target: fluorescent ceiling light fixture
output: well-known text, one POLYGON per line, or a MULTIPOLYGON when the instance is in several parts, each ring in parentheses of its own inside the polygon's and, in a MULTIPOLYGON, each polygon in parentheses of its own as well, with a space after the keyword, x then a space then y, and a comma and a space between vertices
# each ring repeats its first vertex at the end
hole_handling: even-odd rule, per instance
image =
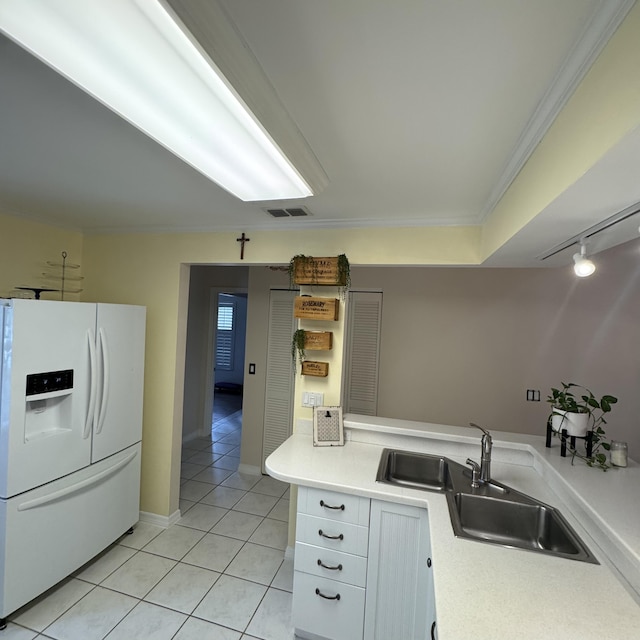
POLYGON ((580 242, 580 252, 573 255, 574 265, 574 272, 579 277, 587 277, 591 275, 595 272, 596 268, 595 264, 591 260, 586 257, 586 246, 584 242, 580 242))
POLYGON ((210 59, 165 3, 159 0, 3 0, 0 4, 0 28, 6 35, 218 185, 244 201, 277 200, 313 196, 311 188, 285 156, 210 59))

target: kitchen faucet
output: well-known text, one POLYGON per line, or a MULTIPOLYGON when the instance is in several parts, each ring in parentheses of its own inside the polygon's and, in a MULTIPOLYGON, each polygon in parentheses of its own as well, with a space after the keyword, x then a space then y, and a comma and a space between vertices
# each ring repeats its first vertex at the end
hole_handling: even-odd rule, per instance
POLYGON ((491 465, 492 438, 490 432, 474 423, 470 423, 470 426, 480 429, 483 433, 481 444, 482 448, 479 475, 477 469, 478 464, 470 459, 467 460, 467 464, 471 464, 473 471, 473 482, 487 483, 491 483, 491 473, 490 469, 491 465))

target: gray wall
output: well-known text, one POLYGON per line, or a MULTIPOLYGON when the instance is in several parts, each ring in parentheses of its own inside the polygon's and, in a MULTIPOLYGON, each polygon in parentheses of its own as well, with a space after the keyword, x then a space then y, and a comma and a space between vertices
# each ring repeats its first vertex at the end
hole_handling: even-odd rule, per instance
POLYGON ((398 268, 353 268, 353 288, 382 288, 383 310, 378 415, 458 425, 474 421, 491 429, 544 434, 549 405, 544 401, 552 386, 559 386, 561 381, 576 382, 591 388, 598 397, 607 393, 620 398, 608 419, 607 436, 629 441, 630 456, 640 460, 640 241, 634 241, 595 256, 598 272, 588 279, 577 279, 570 269, 398 268), (542 402, 526 402, 526 389, 540 389, 542 402))
POLYGON ((262 464, 262 452, 266 375, 267 346, 269 313, 269 297, 271 288, 287 289, 289 285, 288 273, 261 267, 250 268, 247 319, 247 332, 245 346, 245 373, 250 362, 256 365, 256 375, 245 375, 241 453, 241 464, 251 466, 260 469, 262 464))
MULTIPOLYGON (((629 441, 630 456, 640 460, 640 241, 634 241, 595 256, 599 268, 594 276, 580 281, 569 269, 494 269, 476 268, 352 267, 353 289, 383 289, 383 311, 378 412, 381 416, 459 425, 473 421, 495 430, 544 435, 549 406, 544 401, 551 387, 566 381, 578 382, 592 389, 596 395, 611 394, 620 398, 608 420, 607 436, 629 441), (526 402, 526 389, 540 389, 542 402, 526 402)), ((249 361, 256 364, 256 375, 245 375, 241 463, 259 468, 261 462, 269 288, 288 288, 288 275, 262 267, 199 267, 192 272, 185 394, 185 422, 203 418, 193 414, 203 391, 199 376, 204 376, 202 339, 195 336, 206 329, 197 310, 208 304, 208 287, 241 282, 249 283, 245 370, 249 361)))

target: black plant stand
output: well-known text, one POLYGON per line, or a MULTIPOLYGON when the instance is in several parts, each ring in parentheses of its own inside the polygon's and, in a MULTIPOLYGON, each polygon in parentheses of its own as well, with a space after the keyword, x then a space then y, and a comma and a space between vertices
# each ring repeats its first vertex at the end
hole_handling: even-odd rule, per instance
MULTIPOLYGON (((577 439, 585 440, 586 456, 591 458, 592 454, 593 442, 593 431, 587 431, 586 435, 582 437, 578 436, 569 436, 566 429, 562 429, 560 433, 561 447, 561 456, 566 458, 567 446, 567 439, 569 439, 571 449, 575 450, 576 442, 577 439)), ((546 445, 547 449, 551 447, 551 441, 553 434, 551 419, 549 419, 547 423, 546 445)))

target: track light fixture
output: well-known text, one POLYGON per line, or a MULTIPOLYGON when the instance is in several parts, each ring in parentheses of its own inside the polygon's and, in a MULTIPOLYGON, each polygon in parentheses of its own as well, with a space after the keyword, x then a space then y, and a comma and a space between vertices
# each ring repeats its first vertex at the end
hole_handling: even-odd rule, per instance
POLYGON ((595 272, 596 268, 595 264, 586 256, 586 246, 585 241, 580 241, 580 252, 573 255, 574 265, 574 271, 577 277, 587 277, 591 275, 595 272))

